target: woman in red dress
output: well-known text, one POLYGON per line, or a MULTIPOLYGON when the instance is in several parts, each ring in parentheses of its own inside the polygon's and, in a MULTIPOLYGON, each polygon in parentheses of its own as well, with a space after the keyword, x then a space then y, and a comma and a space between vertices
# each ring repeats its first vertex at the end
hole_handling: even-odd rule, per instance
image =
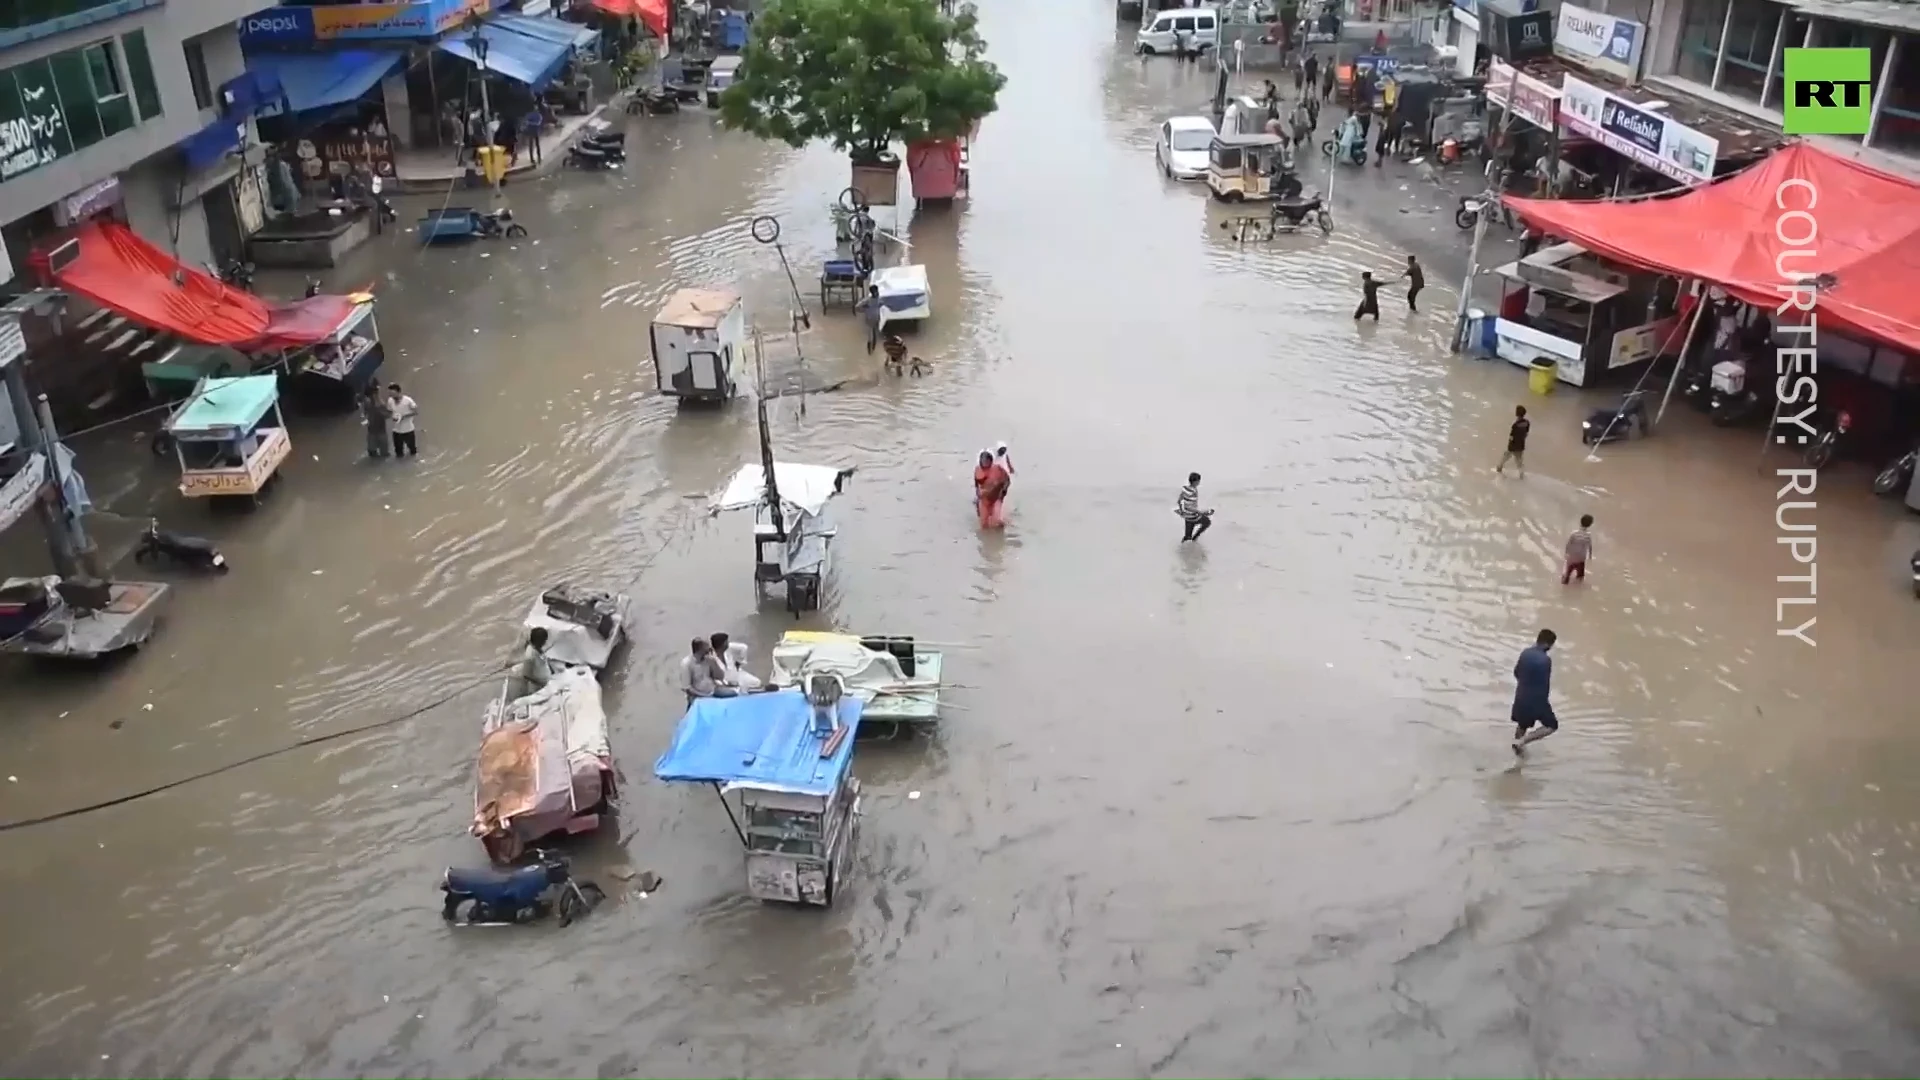
POLYGON ((1007 470, 995 457, 991 451, 981 451, 974 475, 974 481, 979 522, 981 528, 999 528, 1004 526, 1004 502, 1010 483, 1010 476, 1007 470))

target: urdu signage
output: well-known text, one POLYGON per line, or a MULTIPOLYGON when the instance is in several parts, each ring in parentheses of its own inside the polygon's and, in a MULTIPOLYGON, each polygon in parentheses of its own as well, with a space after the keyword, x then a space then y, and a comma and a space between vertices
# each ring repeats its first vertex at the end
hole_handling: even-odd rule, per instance
POLYGON ((1630 81, 1638 78, 1641 55, 1646 36, 1644 24, 1564 3, 1560 7, 1552 44, 1554 53, 1583 66, 1630 81))

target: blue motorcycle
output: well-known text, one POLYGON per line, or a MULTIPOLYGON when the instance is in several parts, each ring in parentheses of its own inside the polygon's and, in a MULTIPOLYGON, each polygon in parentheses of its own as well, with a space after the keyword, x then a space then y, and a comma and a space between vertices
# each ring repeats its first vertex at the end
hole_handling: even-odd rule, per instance
POLYGON ((559 925, 565 927, 605 899, 604 890, 594 883, 573 879, 566 859, 546 852, 536 852, 534 864, 505 868, 448 868, 440 886, 444 894, 443 917, 449 924, 460 918, 462 906, 467 905, 464 921, 468 925, 494 925, 533 922, 557 912, 559 925))

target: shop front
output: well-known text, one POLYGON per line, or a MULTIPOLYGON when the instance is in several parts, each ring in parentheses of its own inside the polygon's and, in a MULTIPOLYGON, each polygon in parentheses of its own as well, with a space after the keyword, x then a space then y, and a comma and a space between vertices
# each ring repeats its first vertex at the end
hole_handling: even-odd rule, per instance
POLYGON ((1678 351, 1677 287, 1670 278, 1609 264, 1572 242, 1553 245, 1493 270, 1505 282, 1499 315, 1493 324, 1494 353, 1517 366, 1528 369, 1550 361, 1559 380, 1577 387, 1590 387, 1615 378, 1615 373, 1642 366, 1662 354, 1678 351))

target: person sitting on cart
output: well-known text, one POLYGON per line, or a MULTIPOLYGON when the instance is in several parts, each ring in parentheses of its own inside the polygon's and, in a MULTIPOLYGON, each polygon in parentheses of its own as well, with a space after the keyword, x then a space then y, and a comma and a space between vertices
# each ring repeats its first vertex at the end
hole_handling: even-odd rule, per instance
POLYGON ((739 690, 726 682, 726 673, 714 655, 709 640, 695 637, 692 641, 690 655, 681 661, 682 688, 690 708, 696 698, 726 698, 738 696, 739 690))
POLYGON ((762 681, 744 669, 747 653, 747 646, 733 643, 725 631, 712 634, 710 640, 713 654, 725 676, 724 683, 744 692, 750 693, 762 690, 762 681))
POLYGON ((518 673, 525 684, 529 693, 542 689, 548 685, 554 672, 552 662, 545 653, 549 635, 545 627, 534 627, 529 631, 528 640, 519 664, 518 673))

